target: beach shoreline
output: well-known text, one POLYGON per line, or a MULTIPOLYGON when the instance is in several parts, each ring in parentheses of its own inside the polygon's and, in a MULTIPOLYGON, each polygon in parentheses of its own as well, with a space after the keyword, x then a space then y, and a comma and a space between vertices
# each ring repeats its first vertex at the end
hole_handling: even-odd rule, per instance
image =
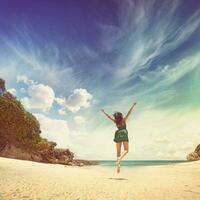
POLYGON ((120 174, 117 174, 114 167, 107 167, 99 165, 84 166, 80 167, 76 166, 68 166, 57 164, 41 163, 0 157, 0 172, 1 176, 0 183, 0 199, 3 200, 27 199, 42 200, 58 199, 81 200, 102 200, 106 199, 115 200, 131 200, 135 199, 139 200, 168 199, 183 199, 200 200, 200 161, 157 166, 126 167, 122 167, 120 174))

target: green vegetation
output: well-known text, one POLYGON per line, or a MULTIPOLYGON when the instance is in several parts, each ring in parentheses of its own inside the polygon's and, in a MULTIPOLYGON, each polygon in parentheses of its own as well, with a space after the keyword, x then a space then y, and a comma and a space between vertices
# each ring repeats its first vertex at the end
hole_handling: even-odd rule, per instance
POLYGON ((68 164, 73 161, 74 154, 68 149, 59 149, 55 148, 56 144, 55 142, 51 142, 44 138, 40 137, 40 126, 39 122, 34 115, 26 111, 20 101, 15 98, 12 94, 6 91, 5 85, 5 81, 0 78, 0 156, 15 158, 20 159, 31 160, 40 162, 55 163, 64 164, 68 164))
POLYGON ((16 99, 13 95, 8 92, 3 95, 5 96, 0 97, 0 125, 1 129, 0 134, 0 138, 2 137, 6 138, 7 141, 14 141, 24 145, 24 147, 34 148, 38 148, 41 144, 41 146, 47 145, 48 147, 48 141, 45 139, 40 137, 40 125, 38 121, 35 116, 25 110, 20 101, 16 99))

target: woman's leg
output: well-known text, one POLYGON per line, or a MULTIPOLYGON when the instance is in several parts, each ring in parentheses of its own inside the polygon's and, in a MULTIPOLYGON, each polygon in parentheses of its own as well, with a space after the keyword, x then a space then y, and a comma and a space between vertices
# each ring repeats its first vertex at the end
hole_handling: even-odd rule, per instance
POLYGON ((116 163, 117 169, 117 173, 121 172, 120 171, 120 162, 121 150, 121 146, 122 142, 118 142, 117 144, 116 142, 117 155, 117 159, 116 163))
POLYGON ((120 158, 120 162, 121 161, 123 157, 127 154, 129 149, 129 145, 128 141, 123 141, 124 152, 120 158))
POLYGON ((121 146, 122 142, 117 142, 116 144, 117 154, 117 158, 120 158, 121 154, 121 146))

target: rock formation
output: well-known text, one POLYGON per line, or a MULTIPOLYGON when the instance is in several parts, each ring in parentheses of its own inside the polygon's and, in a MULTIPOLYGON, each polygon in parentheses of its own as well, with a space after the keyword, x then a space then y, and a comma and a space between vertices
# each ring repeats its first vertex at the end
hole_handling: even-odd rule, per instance
POLYGON ((195 148, 194 152, 191 152, 191 153, 187 155, 187 160, 189 161, 193 161, 200 160, 200 144, 195 148))
POLYGON ((3 95, 6 91, 5 85, 5 81, 2 79, 0 79, 0 96, 4 96, 3 95))
POLYGON ((41 137, 40 134, 41 132, 39 123, 35 116, 25 110, 20 101, 15 98, 12 94, 6 91, 5 84, 4 80, 0 79, 0 156, 19 159, 50 163, 54 163, 70 165, 76 165, 80 166, 90 164, 97 164, 95 161, 73 160, 75 154, 68 149, 63 149, 55 148, 56 144, 55 142, 50 142, 46 139, 41 137))

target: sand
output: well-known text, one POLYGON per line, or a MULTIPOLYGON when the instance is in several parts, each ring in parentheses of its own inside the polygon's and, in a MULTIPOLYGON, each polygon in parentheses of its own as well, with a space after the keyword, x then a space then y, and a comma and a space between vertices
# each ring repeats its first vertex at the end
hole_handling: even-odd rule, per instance
POLYGON ((94 200, 163 200, 172 200, 176 199, 180 200, 184 199, 189 200, 200 200, 200 161, 160 166, 149 166, 128 168, 122 166, 121 173, 117 174, 114 168, 110 167, 96 166, 86 166, 82 167, 72 166, 67 166, 55 164, 48 164, 4 158, 0 157, 0 200, 21 200, 25 199, 40 200, 94 200))

